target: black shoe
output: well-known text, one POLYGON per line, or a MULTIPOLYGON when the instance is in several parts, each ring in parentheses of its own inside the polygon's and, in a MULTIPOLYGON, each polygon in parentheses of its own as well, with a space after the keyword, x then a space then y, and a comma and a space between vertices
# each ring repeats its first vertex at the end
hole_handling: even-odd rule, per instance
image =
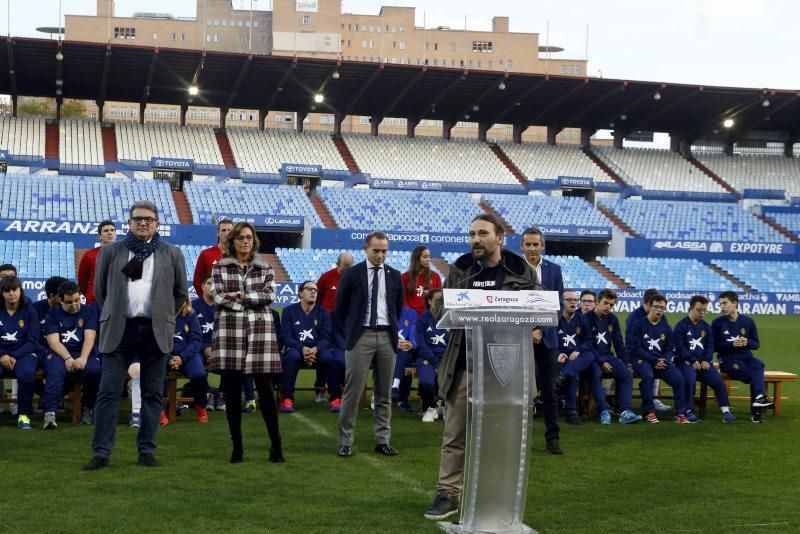
POLYGON ((394 456, 398 455, 398 451, 390 446, 389 444, 379 444, 375 446, 375 452, 379 453, 385 456, 394 456))
POLYGON ((770 408, 774 407, 775 403, 769 399, 769 398, 762 394, 757 397, 752 404, 752 408, 770 408))
POLYGON ((161 465, 156 459, 154 455, 150 453, 139 454, 137 465, 148 467, 161 467, 161 465))
POLYGON ((337 453, 339 455, 337 456, 346 457, 351 457, 353 454, 352 446, 348 445, 341 445, 337 453))
POLYGON ((764 420, 761 413, 753 413, 751 417, 751 421, 754 423, 760 424, 764 423, 764 420))
POLYGON ((274 463, 284 463, 285 459, 282 453, 282 450, 280 446, 276 447, 271 447, 269 457, 270 461, 274 463))
POLYGON ((555 440, 548 441, 546 445, 546 449, 548 453, 555 455, 564 455, 565 453, 560 447, 558 439, 553 439, 555 440))
POLYGON ((95 471, 103 468, 109 466, 109 459, 107 458, 95 456, 86 465, 81 468, 82 471, 95 471))
POLYGON ((581 425, 582 423, 580 417, 576 411, 571 411, 566 413, 565 418, 565 422, 572 425, 581 425))
POLYGON ((446 492, 439 492, 435 497, 431 507, 425 511, 424 516, 426 519, 435 520, 442 520, 458 512, 458 500, 449 496, 446 492))
POLYGON ((411 413, 416 411, 416 409, 408 402, 402 402, 398 404, 399 409, 404 412, 411 413))
POLYGON ((234 446, 231 454, 230 463, 243 463, 243 448, 240 446, 234 446))

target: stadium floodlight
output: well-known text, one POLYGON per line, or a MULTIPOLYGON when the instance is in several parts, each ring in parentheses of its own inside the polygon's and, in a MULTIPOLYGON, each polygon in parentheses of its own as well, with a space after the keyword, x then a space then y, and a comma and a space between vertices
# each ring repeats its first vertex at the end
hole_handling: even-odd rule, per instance
POLYGON ((762 103, 763 108, 764 107, 768 107, 770 106, 770 102, 769 100, 765 98, 762 103))
POLYGON ((479 105, 474 105, 472 109, 477 112, 480 108, 479 105))
POLYGON ((322 103, 324 101, 324 97, 323 95, 318 93, 314 95, 314 102, 318 103, 322 103))
POLYGON ((334 79, 339 79, 340 75, 338 71, 338 70, 333 72, 332 77, 334 79))
POLYGON ((191 96, 195 96, 198 95, 199 91, 198 87, 194 85, 193 85, 189 87, 188 91, 191 96))
POLYGON ((502 81, 501 81, 498 86, 498 88, 500 91, 504 91, 506 88, 506 84, 502 81))
POLYGON ((661 99, 661 95, 660 92, 657 91, 653 96, 653 99, 657 101, 661 99))
POLYGON ((723 125, 725 128, 729 128, 733 127, 734 123, 734 120, 729 118, 723 121, 723 125))
POLYGON ((64 57, 62 51, 59 49, 56 54, 55 57, 57 61, 62 61, 64 57))

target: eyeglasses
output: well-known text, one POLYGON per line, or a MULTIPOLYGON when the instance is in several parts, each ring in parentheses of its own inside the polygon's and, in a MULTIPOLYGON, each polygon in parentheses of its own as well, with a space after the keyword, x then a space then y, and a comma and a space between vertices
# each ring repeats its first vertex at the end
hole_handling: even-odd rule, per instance
POLYGON ((578 302, 578 299, 574 298, 565 298, 564 301, 567 302, 578 302))
POLYGON ((245 235, 243 236, 238 236, 234 238, 234 240, 239 241, 253 241, 254 237, 255 236, 249 235, 245 235))
POLYGON ((692 308, 692 310, 702 315, 707 313, 708 310, 706 309, 696 308, 692 308))
POLYGON ((580 302, 584 304, 591 304, 595 303, 595 301, 590 299, 582 299, 580 302))
POLYGON ((148 225, 155 223, 159 219, 157 219, 153 217, 133 216, 132 218, 131 216, 131 221, 136 224, 139 224, 144 223, 148 225))
POLYGON ((660 305, 651 305, 650 307, 653 309, 660 311, 664 311, 666 310, 666 306, 660 305))

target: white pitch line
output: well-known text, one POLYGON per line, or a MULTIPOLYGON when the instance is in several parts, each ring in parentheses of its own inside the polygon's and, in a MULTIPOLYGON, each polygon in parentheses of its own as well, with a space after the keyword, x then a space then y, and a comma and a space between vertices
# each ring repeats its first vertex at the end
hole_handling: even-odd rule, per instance
MULTIPOLYGON (((404 485, 416 494, 428 497, 432 492, 426 490, 415 480, 405 475, 391 467, 386 461, 364 454, 357 454, 353 459, 364 461, 381 473, 387 478, 404 485)), ((334 435, 319 424, 299 413, 295 412, 292 417, 302 423, 320 436, 329 439, 333 439, 334 435)))
POLYGON ((791 524, 788 520, 783 522, 766 523, 756 524, 746 524, 730 525, 725 528, 744 527, 767 527, 776 526, 789 525, 791 524))

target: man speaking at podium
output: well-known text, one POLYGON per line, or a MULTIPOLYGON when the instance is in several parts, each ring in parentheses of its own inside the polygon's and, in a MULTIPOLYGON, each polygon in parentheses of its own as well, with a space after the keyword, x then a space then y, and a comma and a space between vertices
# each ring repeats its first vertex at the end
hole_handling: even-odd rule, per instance
MULTIPOLYGON (((466 350, 465 331, 459 329, 450 331, 450 340, 439 366, 439 395, 445 399, 445 420, 441 450, 438 484, 438 490, 432 505, 424 514, 427 519, 441 520, 457 513, 463 485, 463 473, 465 462, 467 401, 466 350)), ((496 216, 489 214, 480 214, 473 219, 469 228, 471 252, 460 257, 451 265, 444 288, 492 290, 530 290, 540 287, 536 273, 520 256, 502 248, 504 237, 503 222, 496 216)), ((443 301, 439 300, 434 306, 433 313, 437 320, 443 315, 443 301)))

